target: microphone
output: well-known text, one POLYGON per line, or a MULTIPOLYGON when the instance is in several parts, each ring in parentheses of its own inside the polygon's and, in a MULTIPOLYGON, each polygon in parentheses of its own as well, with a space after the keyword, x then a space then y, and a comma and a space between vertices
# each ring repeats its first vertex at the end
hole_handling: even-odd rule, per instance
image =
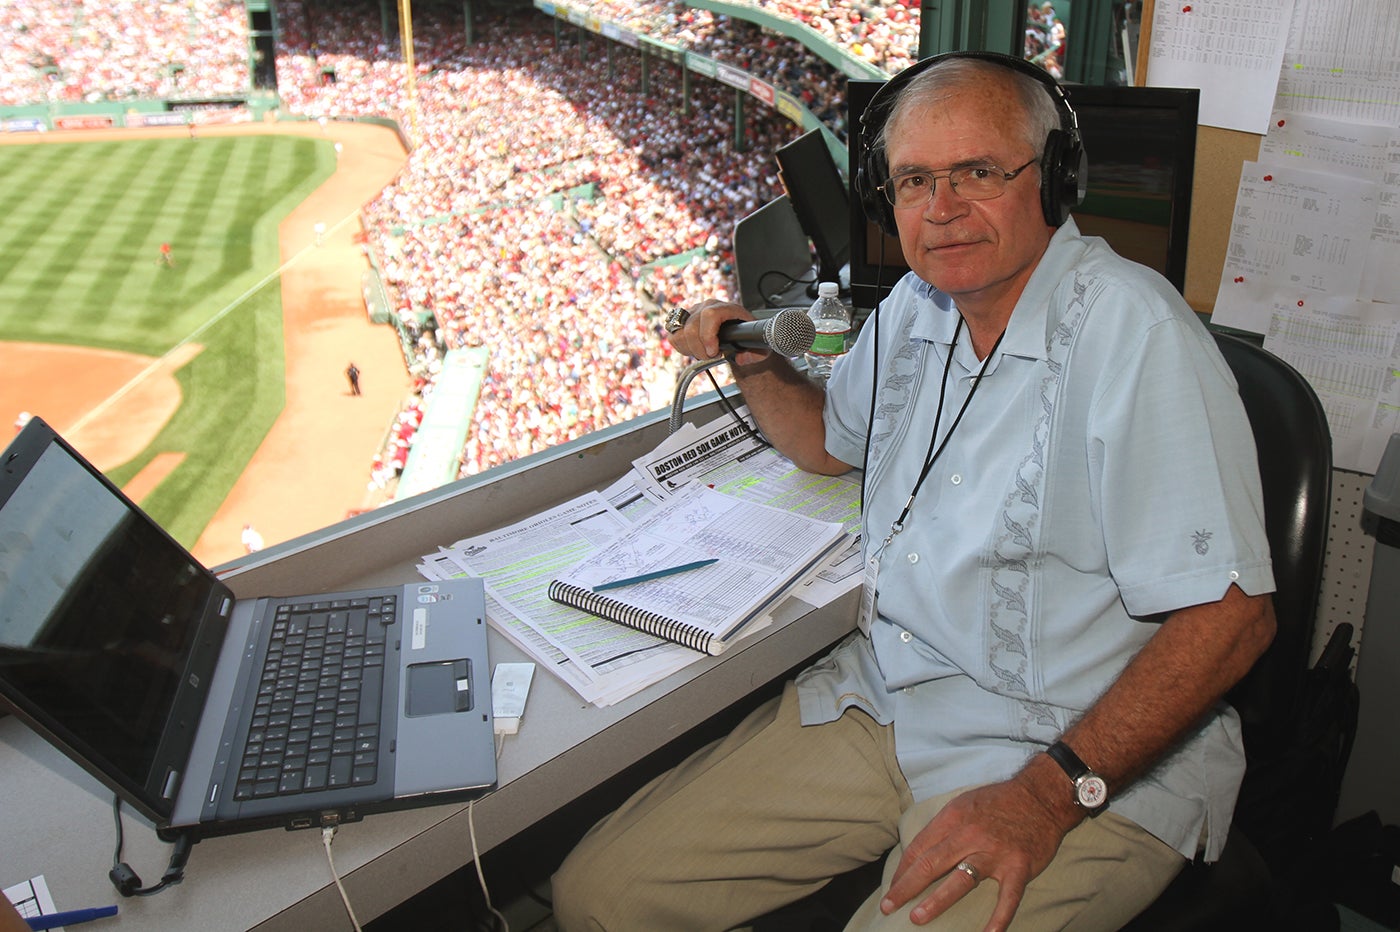
POLYGON ((793 308, 781 311, 767 320, 729 321, 719 326, 718 337, 722 347, 771 350, 789 358, 801 355, 810 350, 816 335, 815 325, 804 310, 793 308))

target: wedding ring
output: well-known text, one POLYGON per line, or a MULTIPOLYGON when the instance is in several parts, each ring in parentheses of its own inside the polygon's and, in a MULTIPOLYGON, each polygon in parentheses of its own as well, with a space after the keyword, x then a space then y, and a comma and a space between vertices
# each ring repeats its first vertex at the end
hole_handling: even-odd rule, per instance
POLYGON ((674 333, 682 328, 688 320, 690 314, 687 309, 680 307, 674 307, 669 312, 665 325, 668 332, 674 333))
POLYGON ((955 870, 961 871, 967 874, 972 880, 975 885, 979 884, 981 879, 980 875, 976 869, 968 862, 964 860, 959 863, 955 866, 955 870))

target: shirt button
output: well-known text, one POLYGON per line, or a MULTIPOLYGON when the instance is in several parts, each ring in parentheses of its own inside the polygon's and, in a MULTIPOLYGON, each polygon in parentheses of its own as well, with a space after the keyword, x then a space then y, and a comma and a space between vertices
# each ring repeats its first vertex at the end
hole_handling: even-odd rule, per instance
POLYGON ((950 482, 954 485, 960 485, 962 481, 962 478, 960 474, 953 474, 950 478, 950 482))
POLYGON ((1229 573, 1229 577, 1232 581, 1239 579, 1239 573, 1236 571, 1232 571, 1229 573))
POLYGON ((899 637, 901 641, 905 643, 909 643, 912 639, 912 635, 907 631, 901 631, 899 637))
POLYGON ((916 564, 919 560, 919 556, 916 552, 912 552, 907 555, 907 559, 910 564, 916 564))

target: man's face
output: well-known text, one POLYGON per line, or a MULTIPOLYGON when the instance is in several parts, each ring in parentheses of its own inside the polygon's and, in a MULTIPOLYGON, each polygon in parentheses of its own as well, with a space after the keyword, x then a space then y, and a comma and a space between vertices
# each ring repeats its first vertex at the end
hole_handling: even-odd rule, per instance
MULTIPOLYGON (((1038 165, 1032 165, 1007 184, 1004 193, 992 200, 966 200, 952 190, 946 178, 937 179, 932 199, 920 207, 894 209, 903 252, 912 269, 923 279, 953 297, 965 312, 989 311, 1009 315, 1054 232, 1045 221, 1040 203, 1038 165)), ((989 81, 977 88, 949 90, 941 99, 912 107, 893 125, 887 152, 890 175, 908 171, 942 171, 975 162, 991 163, 1008 172, 1039 155, 1022 130, 1025 116, 1014 95, 1001 81, 989 81)))

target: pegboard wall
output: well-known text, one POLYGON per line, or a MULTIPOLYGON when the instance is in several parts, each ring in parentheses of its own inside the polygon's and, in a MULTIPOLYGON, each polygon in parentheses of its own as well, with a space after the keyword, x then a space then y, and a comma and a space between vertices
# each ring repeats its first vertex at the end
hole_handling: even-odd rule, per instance
POLYGON ((1367 601, 1375 542, 1364 523, 1362 500, 1364 492, 1371 480, 1371 475, 1341 470, 1333 470, 1331 520, 1324 562, 1316 632, 1312 655, 1314 662, 1338 624, 1351 623, 1355 629, 1352 644, 1359 644, 1367 601))

